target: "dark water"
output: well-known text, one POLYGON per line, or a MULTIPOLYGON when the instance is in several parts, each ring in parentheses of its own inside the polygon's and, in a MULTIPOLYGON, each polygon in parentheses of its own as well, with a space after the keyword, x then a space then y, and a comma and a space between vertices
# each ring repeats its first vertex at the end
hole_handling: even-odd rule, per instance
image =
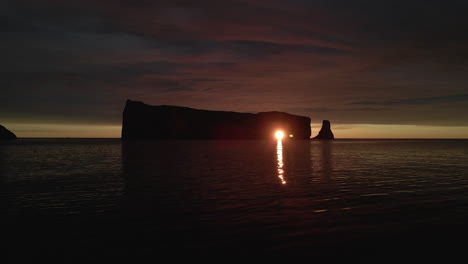
POLYGON ((428 256, 438 252, 451 256, 464 251, 468 217, 468 140, 339 140, 331 142, 287 141, 148 141, 122 143, 118 140, 92 139, 32 139, 0 144, 0 189, 3 235, 10 262, 27 262, 40 259, 61 259, 62 263, 97 260, 134 260, 138 258, 158 258, 163 255, 178 258, 186 256, 258 256, 266 258, 283 256, 322 257, 333 260, 339 257, 355 258, 391 257, 407 255, 428 256))

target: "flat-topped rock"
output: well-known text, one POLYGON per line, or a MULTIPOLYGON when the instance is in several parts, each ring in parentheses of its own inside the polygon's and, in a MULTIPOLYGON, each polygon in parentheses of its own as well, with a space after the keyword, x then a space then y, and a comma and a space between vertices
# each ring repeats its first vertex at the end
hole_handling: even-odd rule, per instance
POLYGON ((282 112, 262 112, 257 114, 221 111, 202 110, 184 107, 163 105, 157 106, 152 106, 139 102, 127 100, 123 114, 122 135, 122 139, 126 140, 131 139, 272 139, 276 130, 282 130, 287 136, 292 135, 292 139, 310 139, 311 133, 309 117, 294 115, 282 112))

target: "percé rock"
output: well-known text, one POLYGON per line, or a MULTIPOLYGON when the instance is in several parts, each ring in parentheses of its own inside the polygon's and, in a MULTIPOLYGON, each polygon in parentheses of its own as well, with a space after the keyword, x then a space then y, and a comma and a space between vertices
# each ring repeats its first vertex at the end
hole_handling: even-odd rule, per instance
POLYGON ((294 115, 282 112, 262 112, 257 114, 219 111, 202 110, 184 107, 163 105, 157 106, 152 106, 139 102, 127 100, 123 114, 122 135, 122 139, 126 140, 135 139, 268 139, 273 138, 275 130, 283 130, 287 137, 291 136, 295 139, 310 139, 311 133, 310 123, 311 121, 309 117, 294 115))
POLYGON ((334 135, 332 131, 331 130, 331 125, 329 120, 323 120, 322 127, 317 136, 313 138, 316 139, 329 140, 334 139, 334 135))
POLYGON ((17 139, 16 135, 4 127, 5 126, 0 125, 0 140, 12 140, 17 139))

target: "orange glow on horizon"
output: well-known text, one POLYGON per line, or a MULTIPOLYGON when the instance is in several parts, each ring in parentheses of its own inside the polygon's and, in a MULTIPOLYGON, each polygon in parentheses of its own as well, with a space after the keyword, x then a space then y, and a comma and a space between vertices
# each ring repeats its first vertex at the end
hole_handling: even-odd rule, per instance
MULTIPOLYGON (((334 123, 332 129, 337 139, 356 138, 368 139, 377 138, 411 138, 416 139, 420 138, 447 139, 468 139, 468 126, 440 126, 406 125, 358 124, 342 124, 334 123)), ((25 122, 27 123, 21 123, 5 121, 1 124, 14 133, 20 138, 62 138, 66 137, 75 138, 120 138, 122 128, 120 124, 76 124, 25 122)), ((318 121, 312 124, 312 137, 318 134, 321 127, 318 121)), ((283 140, 287 137, 292 137, 283 131, 283 140)), ((280 130, 272 132, 273 136, 277 141, 276 134, 280 130)))

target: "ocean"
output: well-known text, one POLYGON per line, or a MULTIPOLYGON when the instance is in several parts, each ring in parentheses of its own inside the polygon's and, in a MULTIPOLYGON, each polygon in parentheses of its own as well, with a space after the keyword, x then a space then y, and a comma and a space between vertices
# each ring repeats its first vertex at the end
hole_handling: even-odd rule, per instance
POLYGON ((445 256, 462 255, 466 246, 468 206, 468 140, 358 140, 306 141, 300 140, 266 141, 142 141, 122 142, 118 139, 21 139, 14 142, 0 142, 0 191, 3 233, 8 261, 14 263, 57 259, 64 263, 121 260, 154 259, 169 255, 174 259, 186 257, 225 257, 254 256, 266 259, 283 256, 294 257, 366 259, 412 256, 431 256, 438 253, 445 256))

